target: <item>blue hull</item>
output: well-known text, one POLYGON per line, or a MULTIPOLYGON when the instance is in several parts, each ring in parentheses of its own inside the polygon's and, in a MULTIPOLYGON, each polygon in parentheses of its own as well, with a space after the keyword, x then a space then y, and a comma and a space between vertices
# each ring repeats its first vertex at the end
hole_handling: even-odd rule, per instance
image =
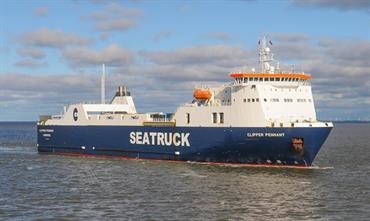
POLYGON ((38 151, 43 152, 67 154, 97 155, 149 159, 173 160, 205 162, 230 163, 310 166, 330 132, 331 127, 287 128, 275 128, 209 127, 163 127, 141 126, 58 126, 38 125, 38 151), (303 141, 302 148, 298 151, 293 146, 292 141, 296 137, 303 141))

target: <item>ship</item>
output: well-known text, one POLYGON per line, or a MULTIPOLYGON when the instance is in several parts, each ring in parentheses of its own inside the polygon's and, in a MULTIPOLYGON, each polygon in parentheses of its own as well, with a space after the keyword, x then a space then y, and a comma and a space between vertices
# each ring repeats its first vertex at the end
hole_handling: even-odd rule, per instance
POLYGON ((45 153, 69 155, 96 156, 190 162, 247 165, 310 167, 333 127, 333 123, 317 120, 310 80, 312 75, 292 70, 284 71, 274 59, 269 42, 264 36, 259 42, 259 72, 252 68, 248 71, 229 72, 230 82, 215 86, 199 86, 194 89, 192 101, 179 106, 174 113, 154 112, 137 113, 133 98, 127 87, 121 84, 110 103, 105 103, 105 69, 103 64, 101 84, 101 103, 80 103, 68 105, 60 115, 42 115, 37 123, 37 148, 39 153, 45 153))

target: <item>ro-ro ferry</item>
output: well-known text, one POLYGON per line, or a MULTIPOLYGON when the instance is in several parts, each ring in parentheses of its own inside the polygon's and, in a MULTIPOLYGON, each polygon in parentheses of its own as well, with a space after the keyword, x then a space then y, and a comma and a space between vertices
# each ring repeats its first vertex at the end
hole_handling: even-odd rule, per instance
POLYGON ((261 71, 239 72, 231 73, 232 82, 226 85, 211 87, 200 87, 195 89, 193 94, 194 98, 192 102, 180 105, 174 114, 167 114, 160 112, 139 113, 136 110, 133 98, 125 86, 120 86, 110 104, 104 104, 104 70, 102 80, 102 104, 86 104, 82 103, 70 105, 62 115, 41 116, 37 124, 37 141, 38 151, 59 154, 112 156, 132 158, 243 164, 261 165, 310 166, 330 132, 333 126, 332 122, 321 122, 317 120, 310 82, 311 76, 303 73, 280 71, 279 64, 275 63, 268 43, 265 37, 260 40, 259 59, 261 71))

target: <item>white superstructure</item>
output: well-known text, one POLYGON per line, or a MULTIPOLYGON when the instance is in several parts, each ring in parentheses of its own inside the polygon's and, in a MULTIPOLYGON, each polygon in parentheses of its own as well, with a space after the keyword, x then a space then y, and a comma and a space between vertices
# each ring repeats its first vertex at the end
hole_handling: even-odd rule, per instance
POLYGON ((260 45, 259 60, 262 69, 257 73, 254 69, 250 72, 238 72, 229 74, 234 79, 230 84, 213 87, 201 87, 195 89, 193 102, 179 106, 175 113, 170 115, 159 112, 151 113, 137 113, 132 97, 124 86, 120 86, 115 96, 110 104, 105 104, 104 87, 104 70, 102 80, 102 104, 72 104, 63 115, 44 117, 39 123, 47 125, 96 125, 161 126, 204 127, 319 127, 325 124, 317 121, 313 98, 309 81, 311 76, 305 73, 287 72, 280 70, 279 63, 274 63, 273 55, 267 44, 266 38, 261 38, 260 45))

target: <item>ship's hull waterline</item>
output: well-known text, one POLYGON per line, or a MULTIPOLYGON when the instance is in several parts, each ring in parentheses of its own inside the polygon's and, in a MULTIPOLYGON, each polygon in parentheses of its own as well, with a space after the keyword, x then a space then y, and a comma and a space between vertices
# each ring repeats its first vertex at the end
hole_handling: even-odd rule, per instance
POLYGON ((139 159, 148 159, 205 162, 222 163, 231 163, 261 165, 277 165, 310 166, 332 128, 331 126, 323 127, 260 127, 251 128, 235 127, 163 127, 141 126, 89 126, 37 125, 38 151, 42 153, 106 156, 123 157, 139 159), (300 142, 295 143, 296 139, 300 142))

